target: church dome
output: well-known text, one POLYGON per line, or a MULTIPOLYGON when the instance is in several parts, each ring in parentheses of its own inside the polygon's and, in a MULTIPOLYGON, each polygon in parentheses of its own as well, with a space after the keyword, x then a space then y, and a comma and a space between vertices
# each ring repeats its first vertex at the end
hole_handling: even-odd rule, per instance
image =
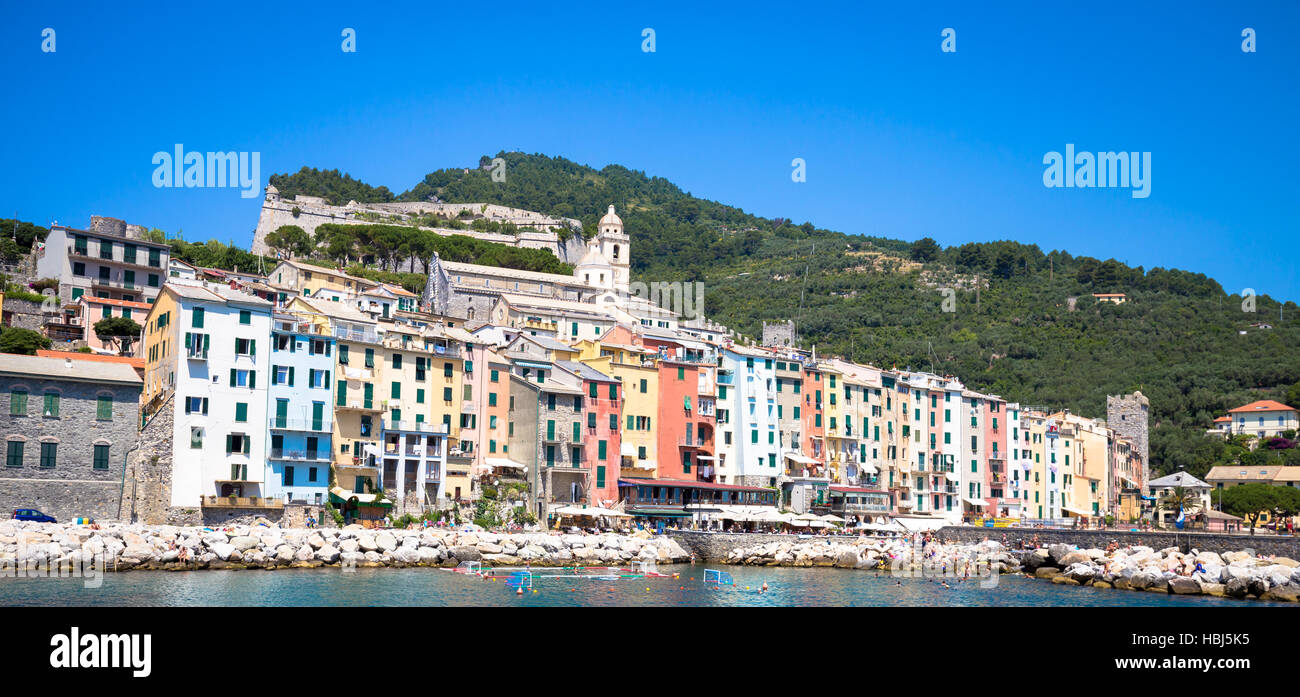
POLYGON ((607 225, 616 225, 620 227, 623 227, 623 222, 619 216, 615 212, 615 208, 612 204, 608 207, 608 211, 605 216, 600 219, 599 226, 603 227, 607 225))

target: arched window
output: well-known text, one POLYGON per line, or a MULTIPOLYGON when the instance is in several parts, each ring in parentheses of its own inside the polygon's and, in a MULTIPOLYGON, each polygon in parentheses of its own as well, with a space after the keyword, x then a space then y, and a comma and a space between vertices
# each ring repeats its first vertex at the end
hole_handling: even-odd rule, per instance
POLYGON ((620 245, 616 244, 613 247, 613 258, 617 260, 620 254, 620 248, 619 250, 620 245))

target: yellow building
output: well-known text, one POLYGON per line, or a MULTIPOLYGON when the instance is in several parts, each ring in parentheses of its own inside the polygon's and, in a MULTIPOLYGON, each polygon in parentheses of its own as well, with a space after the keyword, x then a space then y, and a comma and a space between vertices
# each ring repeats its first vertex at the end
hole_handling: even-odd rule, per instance
POLYGON ((378 283, 348 274, 339 270, 295 261, 286 260, 280 262, 268 276, 268 284, 289 296, 304 296, 344 303, 354 301, 361 293, 379 287, 378 283))
POLYGON ((621 428, 621 472, 622 476, 655 478, 659 477, 656 420, 659 407, 659 371, 653 358, 654 351, 633 345, 604 342, 597 340, 581 340, 573 346, 579 351, 578 360, 607 375, 611 375, 622 381, 624 398, 621 428))

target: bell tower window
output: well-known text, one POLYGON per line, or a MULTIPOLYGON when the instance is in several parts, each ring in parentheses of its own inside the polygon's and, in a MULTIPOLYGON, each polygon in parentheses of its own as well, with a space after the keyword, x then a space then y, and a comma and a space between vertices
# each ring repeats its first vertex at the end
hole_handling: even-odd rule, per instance
POLYGON ((613 258, 617 260, 619 257, 620 252, 618 243, 613 246, 613 258))

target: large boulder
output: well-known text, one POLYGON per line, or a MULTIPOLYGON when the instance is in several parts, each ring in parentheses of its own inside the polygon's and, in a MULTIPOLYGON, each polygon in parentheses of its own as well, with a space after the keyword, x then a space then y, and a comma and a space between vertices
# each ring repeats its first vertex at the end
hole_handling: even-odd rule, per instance
POLYGON ((1057 560, 1062 569, 1078 563, 1091 561, 1092 557, 1086 551, 1077 550, 1066 553, 1064 556, 1057 560))
POLYGON ((375 543, 379 551, 384 552, 390 552, 397 548, 397 542, 393 535, 385 531, 375 536, 375 543))
POLYGON ((1036 569, 1034 574, 1036 578, 1045 579, 1051 579, 1061 574, 1061 571, 1054 567, 1043 566, 1036 569))
POLYGON ((1061 543, 1050 545, 1048 549, 1051 558, 1055 561, 1058 566, 1065 566, 1066 564, 1062 563, 1063 558, 1074 550, 1071 546, 1061 543))
POLYGON ((1178 594, 1200 594, 1202 591, 1200 584, 1194 579, 1190 577, 1179 576, 1169 580, 1169 589, 1171 593, 1178 594))
POLYGON ((476 545, 476 549, 483 555, 496 555, 504 553, 504 548, 500 545, 493 543, 485 542, 481 542, 476 545))
POLYGON ((1196 560, 1208 568, 1210 565, 1221 566, 1225 565, 1224 560, 1217 553, 1211 552, 1199 552, 1196 556, 1196 560))
POLYGON ((314 550, 320 550, 325 544, 325 539, 318 533, 314 533, 307 537, 306 543, 314 550))
POLYGON ((259 542, 257 538, 250 536, 237 536, 230 539, 229 543, 241 552, 257 547, 259 542))
POLYGON ((1229 597, 1240 598, 1245 597, 1249 592, 1249 580, 1241 578, 1233 578, 1225 584, 1224 590, 1224 594, 1229 597))
POLYGON ((1031 572, 1042 566, 1048 565, 1050 561, 1050 555, 1048 551, 1043 549, 1036 549, 1029 553, 1022 556, 1020 564, 1027 572, 1031 572))
POLYGON ((323 562, 331 564, 339 560, 340 552, 336 548, 329 544, 325 544, 315 551, 315 558, 323 562))
POLYGON ((474 546, 466 545, 460 545, 449 548, 448 553, 460 561, 479 561, 482 557, 481 553, 474 546))
POLYGON ((367 534, 363 534, 356 537, 359 549, 362 552, 369 552, 379 550, 374 536, 367 534))
POLYGON ((1265 600, 1288 602, 1295 602, 1300 601, 1300 585, 1292 584, 1288 584, 1272 587, 1260 597, 1265 600))
POLYGON ((223 561, 227 561, 236 550, 234 546, 225 542, 219 542, 221 543, 210 544, 209 548, 217 557, 223 561))

